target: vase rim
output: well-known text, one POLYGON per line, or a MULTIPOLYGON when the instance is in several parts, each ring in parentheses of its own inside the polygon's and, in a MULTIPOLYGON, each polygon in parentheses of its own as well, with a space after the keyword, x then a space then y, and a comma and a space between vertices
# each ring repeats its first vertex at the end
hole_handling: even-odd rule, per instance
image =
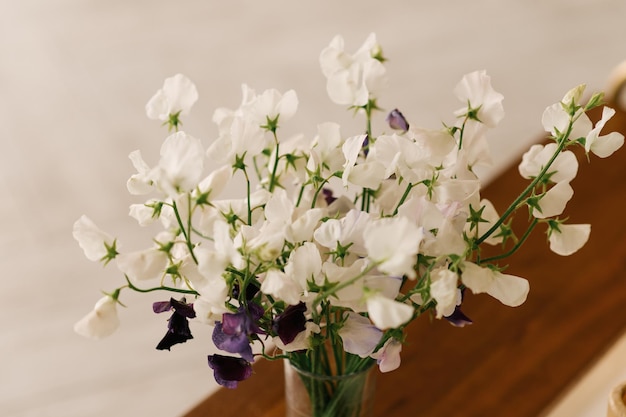
POLYGON ((285 362, 298 373, 305 376, 315 378, 321 378, 329 380, 339 380, 348 378, 353 376, 360 375, 372 369, 376 363, 376 360, 373 359, 369 360, 367 366, 366 366, 359 370, 345 374, 330 375, 314 373, 300 368, 294 364, 285 357, 285 362))

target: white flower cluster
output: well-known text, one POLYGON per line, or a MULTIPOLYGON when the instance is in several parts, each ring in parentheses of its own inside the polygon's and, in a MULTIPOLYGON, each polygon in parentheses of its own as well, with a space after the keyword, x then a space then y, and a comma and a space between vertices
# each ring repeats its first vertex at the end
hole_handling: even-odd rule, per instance
POLYGON ((432 130, 411 126, 397 109, 389 114, 389 126, 374 134, 371 127, 378 95, 387 81, 382 49, 372 34, 355 54, 345 53, 342 37, 335 37, 319 59, 331 101, 359 110, 365 117, 365 134, 346 135, 337 123, 320 123, 316 133, 280 138, 281 128, 298 109, 296 92, 265 91, 259 94, 244 84, 241 105, 236 109, 217 109, 212 118, 217 127, 217 137, 206 150, 200 140, 179 129, 179 116, 188 113, 198 96, 194 84, 181 74, 168 79, 147 105, 148 117, 164 121, 176 130, 162 144, 159 161, 150 166, 137 150, 129 156, 137 172, 128 180, 128 192, 148 198, 130 207, 130 214, 142 226, 159 221, 163 228, 147 249, 119 253, 116 240, 83 215, 74 226, 74 236, 90 260, 115 263, 127 281, 97 304, 95 310, 75 326, 78 333, 95 338, 109 335, 118 325, 116 306, 122 290, 164 290, 185 294, 199 320, 214 326, 253 304, 261 308, 259 315, 250 314, 260 331, 247 330, 244 336, 250 340, 271 340, 286 353, 315 348, 317 339, 339 336, 344 350, 360 357, 376 357, 383 372, 397 368, 404 325, 427 311, 458 324, 463 289, 491 295, 509 307, 523 304, 530 288, 526 279, 503 273, 496 261, 515 251, 535 225, 547 224, 550 249, 565 256, 581 248, 589 237, 590 225, 567 225, 559 218, 573 194, 571 184, 579 164, 568 147, 577 145, 603 158, 623 145, 623 135, 598 133, 614 112, 608 108, 594 128, 585 111, 600 104, 600 95, 581 105, 584 86, 576 88, 544 112, 543 125, 554 141, 546 145, 534 145, 524 156, 518 170, 530 184, 501 216, 480 194, 481 184, 473 168, 492 162, 485 136, 503 119, 502 95, 493 90, 489 76, 482 70, 464 76, 454 91, 463 105, 447 128, 432 130), (277 324, 292 306, 302 305, 304 320, 293 337, 283 338, 277 324), (527 231, 517 238, 506 222, 523 206, 533 215, 527 231), (481 244, 503 244, 503 255, 481 260, 481 244), (246 186, 240 199, 222 199, 219 195, 238 181, 246 186))

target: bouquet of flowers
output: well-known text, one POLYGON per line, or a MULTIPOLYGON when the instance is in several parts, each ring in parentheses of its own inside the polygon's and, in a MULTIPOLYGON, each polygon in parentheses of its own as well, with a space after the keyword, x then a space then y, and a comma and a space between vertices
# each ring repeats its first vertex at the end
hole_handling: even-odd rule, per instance
POLYGON ((585 112, 602 104, 602 93, 583 101, 584 85, 578 86, 544 111, 542 122, 551 143, 534 145, 524 155, 518 170, 529 184, 509 206, 497 208, 480 196, 481 186, 475 167, 492 162, 485 136, 503 119, 502 95, 493 90, 489 76, 482 70, 465 75, 453 91, 462 103, 450 121, 437 130, 414 127, 397 108, 387 112, 384 125, 379 124, 378 96, 388 79, 382 50, 373 33, 355 53, 347 53, 339 35, 321 52, 320 61, 330 99, 363 118, 363 131, 345 133, 337 123, 322 123, 313 131, 284 138, 281 130, 298 109, 296 92, 267 90, 259 94, 244 84, 238 109, 217 108, 212 118, 217 127, 216 139, 205 149, 200 140, 181 130, 182 120, 198 99, 197 87, 180 73, 168 79, 146 105, 147 117, 161 121, 171 131, 162 144, 158 162, 151 166, 137 150, 129 154, 136 171, 127 182, 128 192, 143 199, 130 207, 130 215, 142 226, 157 222, 163 226, 146 249, 124 252, 116 239, 84 215, 74 223, 73 234, 89 260, 115 264, 124 280, 96 303, 94 310, 74 326, 79 334, 97 339, 110 335, 119 325, 117 311, 125 291, 170 293, 152 307, 155 313, 169 313, 168 329, 156 349, 168 349, 193 338, 188 320, 205 322, 220 353, 207 356, 218 384, 231 388, 251 376, 254 357, 285 358, 298 369, 315 374, 350 374, 377 364, 382 373, 398 368, 406 325, 426 313, 460 327, 472 322, 462 311, 463 292, 486 293, 509 307, 523 304, 530 288, 527 279, 507 274, 498 262, 515 252, 536 227, 545 227, 550 250, 568 256, 583 246, 591 233, 589 224, 568 224, 562 215, 574 192, 570 183, 577 173, 578 161, 570 148, 579 146, 604 159, 624 144, 620 133, 600 134, 614 110, 604 107, 601 120, 594 126, 585 112), (219 194, 237 181, 241 185, 241 199, 222 199, 219 194), (510 219, 521 210, 529 219, 524 230, 514 230, 510 219), (484 245, 500 245, 498 254, 485 257, 484 245))

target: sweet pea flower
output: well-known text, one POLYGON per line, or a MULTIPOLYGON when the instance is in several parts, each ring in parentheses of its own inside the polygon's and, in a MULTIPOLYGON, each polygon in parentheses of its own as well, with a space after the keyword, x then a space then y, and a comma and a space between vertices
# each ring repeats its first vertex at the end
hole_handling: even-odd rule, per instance
POLYGON ((409 124, 404 116, 398 109, 395 109, 390 112, 386 118, 387 122, 392 129, 402 131, 400 132, 405 132, 409 130, 409 124))
POLYGON ((189 326, 188 320, 197 317, 192 304, 186 303, 184 298, 180 301, 170 298, 170 301, 157 302, 153 303, 153 310, 156 314, 174 310, 168 321, 168 329, 165 335, 158 344, 156 349, 161 350, 169 350, 174 345, 184 343, 188 340, 193 339, 189 326))
POLYGON ((82 336, 93 339, 98 340, 111 335, 119 326, 120 322, 117 313, 117 305, 118 301, 111 295, 107 295, 98 300, 93 310, 74 325, 74 331, 82 336))
POLYGON ((458 276, 455 272, 451 271, 446 267, 442 267, 436 269, 431 272, 431 277, 430 296, 436 300, 436 317, 441 318, 445 316, 449 316, 453 314, 460 297, 460 291, 458 288, 458 276))
POLYGON ((378 264, 379 270, 388 274, 396 276, 405 275, 414 279, 416 275, 414 268, 419 247, 423 237, 423 231, 404 217, 395 217, 376 220, 369 223, 363 232, 363 237, 369 258, 378 264))
POLYGON ((168 264, 169 260, 167 252, 158 247, 154 247, 148 249, 127 253, 122 253, 116 257, 116 263, 118 268, 130 279, 134 281, 156 279, 162 277, 165 269, 168 264))
POLYGON ((327 79, 327 92, 331 100, 337 104, 360 107, 365 106, 373 95, 380 91, 386 82, 386 70, 381 61, 380 48, 376 40, 376 36, 372 33, 355 54, 351 55, 344 51, 344 41, 341 36, 337 36, 331 41, 330 45, 320 53, 320 65, 323 73, 327 79))
POLYGON ((357 355, 363 358, 371 355, 381 339, 383 334, 381 330, 374 326, 369 319, 359 314, 352 312, 345 313, 345 322, 338 332, 338 334, 342 339, 344 350, 349 353, 357 355))
POLYGON ((156 92, 146 105, 146 113, 149 118, 164 121, 169 120, 171 116, 175 116, 187 114, 198 99, 198 93, 195 84, 188 78, 181 74, 177 74, 164 80, 163 87, 156 92))
POLYGON ((102 261, 106 263, 111 259, 115 258, 117 254, 116 247, 116 240, 110 235, 99 228, 89 217, 83 215, 73 224, 73 236, 83 250, 86 257, 92 261, 102 261))
POLYGON ((477 71, 464 75, 462 79, 457 85, 454 91, 459 100, 469 107, 458 110, 455 114, 460 116, 472 113, 474 118, 486 126, 493 128, 504 118, 504 109, 502 104, 503 96, 499 93, 495 91, 491 85, 491 79, 483 69, 482 71, 477 71))
MULTIPOLYGON (((523 178, 530 179, 538 176, 549 161, 556 150, 558 145, 554 142, 546 145, 535 144, 523 155, 521 163, 518 167, 520 174, 523 178)), ((549 178, 551 183, 569 182, 575 178, 578 170, 578 162, 573 152, 567 150, 560 153, 553 162, 547 173, 551 174, 549 178)))
POLYGON ((534 217, 542 219, 557 216, 563 213, 567 204, 572 197, 574 192, 573 189, 568 182, 563 181, 558 183, 551 188, 544 194, 540 198, 537 203, 538 207, 534 207, 532 213, 534 217))
POLYGON ((497 271, 482 267, 470 262, 464 262, 462 265, 462 273, 461 277, 462 281, 474 294, 487 293, 498 300, 505 305, 512 307, 516 307, 522 304, 526 300, 529 290, 529 284, 526 279, 511 275, 503 274, 497 271))
POLYGON ((591 229, 591 225, 587 224, 555 224, 549 223, 550 227, 548 232, 549 238, 550 249, 555 253, 562 256, 568 256, 576 252, 585 245, 589 238, 591 229))
POLYGON ((283 94, 275 89, 269 89, 254 98, 250 105, 250 111, 258 122, 269 130, 276 129, 278 121, 283 122, 288 120, 296 113, 298 105, 298 99, 294 90, 289 90, 283 94))
POLYGON ((399 367, 401 363, 401 358, 400 354, 402 349, 402 343, 394 338, 389 338, 381 348, 370 356, 378 361, 379 370, 383 373, 391 372, 399 367))
POLYGON ((151 169, 144 160, 139 150, 135 150, 129 154, 129 158, 137 172, 130 177, 127 182, 127 188, 130 193, 134 195, 142 195, 147 194, 154 190, 154 185, 150 175, 151 169))
POLYGON ((244 359, 216 354, 214 355, 208 355, 208 363, 210 368, 214 370, 214 377, 217 383, 220 385, 230 389, 234 389, 238 386, 238 382, 242 381, 248 378, 252 375, 252 367, 250 363, 244 359))
POLYGON ((407 304, 399 302, 393 299, 388 298, 377 292, 366 296, 367 311, 372 322, 378 329, 383 330, 392 328, 396 328, 408 322, 413 316, 413 307, 407 304))
POLYGON ((179 131, 166 138, 161 148, 159 164, 151 171, 150 176, 154 183, 158 184, 159 188, 169 196, 174 198, 181 193, 192 191, 198 184, 201 179, 204 165, 204 154, 205 152, 199 139, 187 134, 183 131, 179 131))
POLYGON ((254 303, 250 303, 245 307, 240 307, 237 313, 227 313, 223 314, 222 321, 215 323, 212 339, 216 347, 227 352, 240 354, 242 358, 249 362, 253 362, 254 359, 250 342, 250 336, 261 333, 261 329, 257 325, 258 320, 263 316, 264 312, 262 307, 254 303))
POLYGON ((624 135, 618 132, 612 132, 602 136, 599 135, 606 123, 615 113, 615 110, 604 106, 601 119, 591 131, 590 131, 585 140, 585 150, 587 153, 592 152, 597 156, 602 158, 606 158, 624 145, 624 135))
POLYGON ((344 186, 348 186, 348 179, 351 171, 354 167, 357 161, 359 155, 363 147, 364 142, 367 138, 367 135, 361 135, 347 138, 342 147, 342 151, 345 157, 345 161, 343 167, 342 181, 344 186))
POLYGON ((274 330, 283 344, 287 345, 293 342, 299 333, 305 331, 307 321, 305 315, 307 309, 305 303, 301 302, 297 304, 289 306, 280 314, 275 317, 272 326, 272 330, 274 330))

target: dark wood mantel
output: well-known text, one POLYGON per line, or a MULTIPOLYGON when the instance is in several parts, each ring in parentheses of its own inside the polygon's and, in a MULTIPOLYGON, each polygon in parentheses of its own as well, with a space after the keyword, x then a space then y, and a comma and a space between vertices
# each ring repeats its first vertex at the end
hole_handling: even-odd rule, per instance
MULTIPOLYGON (((416 320, 410 327, 408 341, 402 352, 402 366, 394 372, 379 375, 375 416, 470 417, 537 417, 592 365, 594 361, 626 330, 626 154, 625 147, 604 161, 592 155, 589 164, 581 152, 579 175, 572 183, 575 193, 566 210, 570 223, 592 223, 591 241, 580 251, 569 257, 561 257, 549 252, 544 229, 537 230, 522 249, 510 259, 508 273, 529 278, 531 289, 527 302, 518 308, 508 308, 486 295, 466 295, 463 311, 475 321, 470 327, 456 328, 443 321, 416 320)), ((259 361, 255 366, 255 375, 234 390, 221 389, 188 412, 184 417, 211 417, 244 416, 275 417, 284 416, 282 362, 259 361)), ((515 164, 482 192, 501 212, 527 183, 519 175, 515 164)), ((626 132, 626 112, 619 110, 608 129, 626 132)), ((593 112, 592 118, 597 119, 600 112, 593 112)))

